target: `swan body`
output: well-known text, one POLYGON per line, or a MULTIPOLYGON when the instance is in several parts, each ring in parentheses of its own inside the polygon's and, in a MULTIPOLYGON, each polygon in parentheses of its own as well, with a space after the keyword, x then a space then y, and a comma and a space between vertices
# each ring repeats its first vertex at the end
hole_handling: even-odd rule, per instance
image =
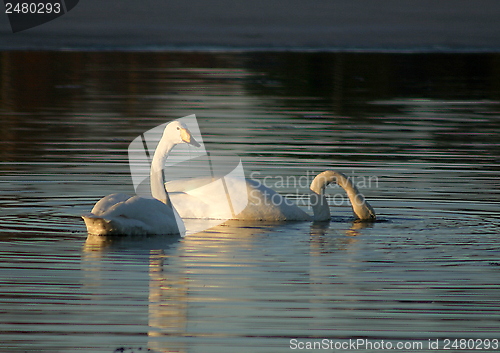
POLYGON ((226 186, 230 190, 240 190, 246 202, 246 207, 239 214, 232 214, 228 202, 228 196, 220 193, 220 187, 209 178, 197 178, 185 184, 174 181, 166 183, 166 187, 173 191, 169 193, 172 202, 175 206, 182 218, 215 219, 228 219, 270 221, 303 221, 312 220, 311 216, 298 207, 291 201, 273 190, 254 180, 227 176, 223 178, 226 186), (204 187, 190 188, 198 185, 205 185, 204 187), (211 189, 213 184, 213 193, 211 189))
POLYGON ((249 179, 230 177, 223 177, 227 187, 233 190, 240 190, 241 195, 247 195, 247 206, 238 214, 228 217, 227 205, 228 201, 227 195, 222 195, 218 192, 210 189, 211 178, 198 178, 188 181, 175 181, 166 183, 172 202, 182 218, 217 219, 255 220, 276 221, 329 221, 331 217, 329 208, 325 193, 325 187, 334 182, 340 185, 346 192, 351 202, 355 216, 361 220, 375 220, 375 212, 352 182, 343 173, 332 171, 326 171, 317 175, 311 184, 311 191, 310 200, 313 211, 313 216, 309 215, 288 199, 257 181, 249 179))
POLYGON ((92 210, 90 214, 82 216, 84 220, 89 234, 97 235, 133 235, 156 234, 183 234, 185 231, 181 218, 173 208, 156 199, 150 199, 137 196, 131 196, 124 194, 111 194, 98 201, 92 210))
POLYGON ((171 203, 168 195, 163 185, 163 167, 170 151, 176 144, 187 143, 198 147, 199 145, 191 135, 185 124, 178 121, 173 121, 167 125, 154 153, 150 173, 152 198, 148 198, 123 194, 110 194, 97 202, 90 213, 82 216, 84 220, 89 234, 96 235, 144 235, 183 234, 185 230, 183 221, 171 203))

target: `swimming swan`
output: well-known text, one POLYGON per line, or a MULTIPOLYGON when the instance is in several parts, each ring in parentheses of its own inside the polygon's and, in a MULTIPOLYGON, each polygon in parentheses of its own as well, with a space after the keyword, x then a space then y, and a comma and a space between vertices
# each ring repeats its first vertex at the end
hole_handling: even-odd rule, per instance
POLYGON ((178 144, 185 143, 199 147, 198 142, 192 137, 190 132, 184 124, 174 120, 166 126, 155 151, 150 170, 151 188, 152 198, 146 198, 117 193, 106 196, 97 202, 90 213, 82 216, 84 220, 89 234, 96 235, 110 235, 181 234, 185 232, 184 224, 176 210, 172 205, 163 183, 163 167, 170 151, 178 144))
MULTIPOLYGON (((312 182, 310 188, 311 192, 310 199, 314 215, 310 216, 291 201, 261 183, 251 179, 224 177, 227 189, 236 190, 246 190, 248 197, 248 203, 241 213, 234 215, 229 219, 248 220, 287 221, 330 221, 330 211, 326 197, 324 193, 326 186, 335 182, 345 190, 350 200, 355 216, 360 220, 375 220, 376 216, 373 209, 356 187, 345 175, 339 172, 328 170, 317 175, 312 182)), ((224 210, 228 201, 226 197, 218 192, 207 192, 206 188, 204 193, 197 192, 200 185, 209 184, 212 179, 199 178, 181 182, 173 181, 165 184, 170 193, 170 197, 177 210, 182 218, 209 219, 227 219, 227 214, 224 210)))

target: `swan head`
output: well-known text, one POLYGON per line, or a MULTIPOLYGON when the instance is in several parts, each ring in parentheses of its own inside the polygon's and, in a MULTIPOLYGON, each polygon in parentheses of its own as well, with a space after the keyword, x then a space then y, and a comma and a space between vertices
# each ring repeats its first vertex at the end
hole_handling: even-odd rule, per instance
POLYGON ((167 137, 172 140, 173 143, 176 144, 186 143, 192 145, 196 147, 200 147, 200 145, 195 139, 188 128, 184 123, 177 121, 173 121, 165 127, 162 138, 167 137))

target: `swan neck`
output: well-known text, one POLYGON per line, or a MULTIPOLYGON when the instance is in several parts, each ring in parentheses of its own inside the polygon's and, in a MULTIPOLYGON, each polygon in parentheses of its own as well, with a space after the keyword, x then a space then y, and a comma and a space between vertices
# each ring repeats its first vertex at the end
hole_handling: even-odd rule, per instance
POLYGON ((329 221, 331 217, 329 206, 327 199, 324 193, 326 187, 331 181, 322 173, 315 177, 310 187, 311 192, 310 199, 310 203, 313 210, 313 221, 329 221))
POLYGON ((332 180, 325 175, 325 172, 324 172, 317 175, 312 182, 310 186, 310 190, 314 193, 319 195, 323 195, 326 187, 332 180))
POLYGON ((310 188, 312 192, 310 199, 314 214, 314 220, 325 220, 330 218, 330 213, 328 204, 324 193, 326 186, 335 181, 346 192, 351 204, 354 214, 361 220, 374 220, 376 217, 373 209, 349 178, 348 178, 342 173, 334 171, 326 171, 317 175, 311 184, 310 188))
POLYGON ((343 174, 337 172, 336 180, 338 185, 342 187, 346 192, 351 204, 354 214, 361 220, 373 220, 376 218, 374 210, 350 179, 349 179, 343 174))
POLYGON ((310 196, 310 203, 313 210, 313 221, 329 221, 331 217, 329 206, 328 202, 324 194, 320 194, 313 192, 310 196))
POLYGON ((157 199, 170 206, 170 200, 165 187, 163 171, 164 166, 170 152, 175 145, 163 137, 160 141, 155 151, 151 165, 150 175, 151 189, 152 196, 157 199))

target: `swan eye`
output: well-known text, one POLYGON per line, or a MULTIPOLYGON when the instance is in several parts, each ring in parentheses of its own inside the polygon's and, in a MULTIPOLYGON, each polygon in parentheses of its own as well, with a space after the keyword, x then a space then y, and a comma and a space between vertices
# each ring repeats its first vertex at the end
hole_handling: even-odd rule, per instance
POLYGON ((180 130, 180 127, 177 127, 177 130, 180 130))

